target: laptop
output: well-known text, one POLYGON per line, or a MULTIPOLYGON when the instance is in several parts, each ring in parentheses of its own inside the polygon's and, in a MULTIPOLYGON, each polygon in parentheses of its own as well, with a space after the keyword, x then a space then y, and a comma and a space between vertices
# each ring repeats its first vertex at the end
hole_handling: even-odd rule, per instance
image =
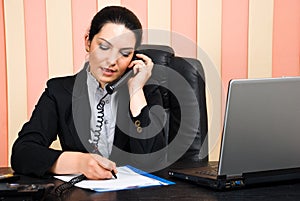
POLYGON ((215 162, 208 162, 208 165, 199 167, 178 169, 170 169, 168 172, 171 177, 175 177, 190 181, 203 186, 221 190, 238 188, 268 183, 288 181, 300 179, 300 162, 299 158, 300 148, 300 77, 284 77, 280 78, 238 79, 231 80, 229 83, 222 137, 219 161, 215 162))

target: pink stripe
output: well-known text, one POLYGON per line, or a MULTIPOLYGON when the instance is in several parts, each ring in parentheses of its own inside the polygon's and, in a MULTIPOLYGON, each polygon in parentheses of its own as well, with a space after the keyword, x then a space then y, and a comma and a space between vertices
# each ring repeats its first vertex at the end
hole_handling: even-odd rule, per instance
POLYGON ((248 0, 222 0, 222 46, 221 53, 222 57, 221 62, 222 69, 221 73, 222 73, 223 86, 226 91, 227 89, 227 85, 230 79, 237 78, 247 78, 247 62, 248 50, 247 52, 248 44, 248 8, 249 10, 248 0))
POLYGON ((228 88, 228 84, 231 79, 238 78, 247 78, 248 72, 248 58, 248 30, 249 4, 248 0, 222 0, 222 24, 221 47, 221 66, 222 88, 222 101, 222 116, 224 115, 224 111, 226 100, 228 88))
POLYGON ((278 0, 274 0, 274 14, 273 37, 273 74, 274 77, 283 76, 297 76, 300 74, 299 70, 300 70, 300 0, 284 0, 286 1, 278 0))
POLYGON ((85 60, 86 53, 85 49, 84 36, 86 34, 89 29, 90 24, 93 17, 96 14, 97 10, 97 0, 88 0, 84 1, 84 5, 83 7, 82 0, 72 0, 72 21, 73 43, 73 54, 74 72, 78 72, 82 67, 85 60))
POLYGON ((7 102, 7 86, 6 81, 7 83, 6 72, 6 62, 5 41, 5 36, 4 15, 4 8, 3 1, 1 1, 0 6, 0 59, 1 57, 0 64, 0 97, 1 95, 0 102, 0 111, 1 115, 0 122, 0 126, 1 130, 0 135, 0 166, 7 166, 8 164, 8 123, 7 102))
POLYGON ((172 40, 171 44, 175 51, 177 55, 188 57, 192 57, 196 58, 197 50, 197 1, 195 0, 184 1, 180 0, 171 0, 171 24, 172 36, 171 40, 172 40))
POLYGON ((131 10, 139 19, 141 22, 143 30, 144 28, 143 39, 143 43, 147 43, 148 39, 147 32, 145 29, 147 29, 148 25, 148 17, 147 19, 148 13, 148 0, 138 0, 140 1, 132 0, 121 0, 121 5, 131 10))
MULTIPOLYGON (((25 33, 26 55, 27 84, 28 109, 27 107, 28 118, 30 117, 36 103, 41 94, 44 90, 46 82, 48 78, 48 71, 47 48, 46 11, 45 1, 35 0, 28 0, 24 2, 25 33)), ((62 31, 61 29, 57 31, 62 31)))

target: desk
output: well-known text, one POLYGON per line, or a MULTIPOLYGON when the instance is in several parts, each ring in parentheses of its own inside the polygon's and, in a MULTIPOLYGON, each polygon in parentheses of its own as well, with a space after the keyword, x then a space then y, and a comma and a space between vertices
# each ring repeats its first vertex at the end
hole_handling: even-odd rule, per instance
MULTIPOLYGON (((261 187, 240 189, 229 191, 217 191, 205 188, 179 180, 174 178, 170 178, 167 174, 167 169, 154 174, 177 183, 175 185, 152 187, 140 189, 128 190, 104 193, 99 193, 74 187, 68 191, 65 195, 59 198, 49 193, 45 200, 50 201, 54 200, 57 201, 80 201, 113 200, 111 201, 118 200, 122 201, 131 200, 147 201, 164 200, 170 200, 174 201, 181 200, 187 201, 204 200, 210 201, 219 200, 276 200, 280 201, 285 200, 300 200, 300 182, 291 182, 282 184, 270 185, 261 187)), ((63 182, 55 179, 40 179, 21 175, 20 183, 33 183, 40 184, 52 182, 57 186, 63 182)), ((0 173, 7 173, 12 170, 9 168, 0 168, 0 173)))

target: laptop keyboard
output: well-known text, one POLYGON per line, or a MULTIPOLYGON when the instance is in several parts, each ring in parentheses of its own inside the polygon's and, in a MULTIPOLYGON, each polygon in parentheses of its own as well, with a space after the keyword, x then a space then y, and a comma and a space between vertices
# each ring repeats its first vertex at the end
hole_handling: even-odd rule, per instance
POLYGON ((210 170, 204 170, 196 171, 197 174, 206 175, 213 176, 217 176, 217 170, 216 169, 212 169, 210 170))
POLYGON ((202 170, 198 170, 197 169, 196 174, 198 174, 213 176, 217 176, 218 170, 218 164, 212 164, 214 165, 210 165, 206 167, 202 167, 204 168, 202 170))

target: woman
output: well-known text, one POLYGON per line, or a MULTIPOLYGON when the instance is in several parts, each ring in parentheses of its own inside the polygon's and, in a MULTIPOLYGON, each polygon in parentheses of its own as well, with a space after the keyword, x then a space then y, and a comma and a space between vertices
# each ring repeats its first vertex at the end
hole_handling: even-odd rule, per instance
POLYGON ((119 157, 120 150, 126 153, 142 154, 149 153, 159 150, 164 146, 165 142, 160 120, 150 110, 151 106, 163 104, 158 88, 154 85, 145 85, 151 76, 153 64, 150 58, 142 54, 136 54, 137 60, 132 60, 135 50, 141 43, 142 33, 141 24, 136 16, 126 8, 115 6, 111 6, 103 9, 96 14, 92 21, 88 36, 85 40, 86 51, 90 54, 84 67, 77 75, 52 79, 47 82, 47 87, 41 97, 29 121, 25 123, 13 147, 11 159, 12 168, 19 173, 43 176, 50 173, 59 174, 68 174, 81 173, 90 179, 99 179, 112 178, 112 171, 117 172, 115 162, 119 163, 119 157), (132 69, 133 75, 126 84, 111 95, 106 95, 106 85, 117 80, 125 73, 127 69, 132 69), (62 151, 49 148, 52 142, 59 136, 62 151), (150 124, 158 126, 157 132, 153 134, 150 129, 146 129, 150 124))

